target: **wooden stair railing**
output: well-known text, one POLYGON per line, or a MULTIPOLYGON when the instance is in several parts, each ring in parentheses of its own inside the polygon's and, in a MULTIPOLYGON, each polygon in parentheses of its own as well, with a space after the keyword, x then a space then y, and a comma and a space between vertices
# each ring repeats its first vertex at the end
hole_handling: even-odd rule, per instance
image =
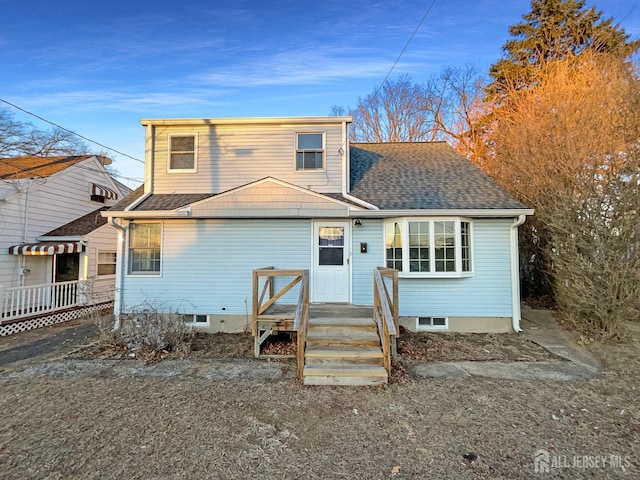
POLYGON ((309 320, 309 278, 308 271, 305 270, 303 276, 298 299, 294 322, 294 330, 297 330, 297 370, 299 379, 303 378, 305 359, 306 343, 309 320))
POLYGON ((374 320, 378 328, 378 331, 381 341, 384 359, 384 366, 388 374, 391 375, 391 357, 395 355, 396 344, 395 340, 399 332, 398 299, 398 270, 379 267, 374 272, 374 290, 373 294, 374 298, 373 312, 374 320), (390 295, 385 282, 384 278, 390 278, 392 282, 392 294, 390 295))
POLYGON ((253 271, 252 330, 254 338, 254 357, 261 357, 260 346, 272 333, 279 331, 292 331, 296 316, 290 313, 282 313, 266 314, 267 310, 271 307, 295 286, 302 282, 301 291, 306 288, 307 302, 308 306, 308 270, 279 270, 269 266, 253 271), (276 277, 293 277, 293 279, 283 286, 279 291, 275 292, 275 281, 276 277), (265 280, 261 287, 261 279, 265 280), (306 282, 307 286, 303 287, 306 282))

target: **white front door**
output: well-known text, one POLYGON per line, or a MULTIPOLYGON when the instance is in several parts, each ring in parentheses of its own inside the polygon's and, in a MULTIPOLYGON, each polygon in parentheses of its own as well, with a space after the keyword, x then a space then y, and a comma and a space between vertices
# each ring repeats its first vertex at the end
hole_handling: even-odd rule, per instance
POLYGON ((311 302, 350 302, 350 277, 349 266, 350 244, 350 222, 336 222, 314 222, 314 242, 313 269, 311 281, 311 302))

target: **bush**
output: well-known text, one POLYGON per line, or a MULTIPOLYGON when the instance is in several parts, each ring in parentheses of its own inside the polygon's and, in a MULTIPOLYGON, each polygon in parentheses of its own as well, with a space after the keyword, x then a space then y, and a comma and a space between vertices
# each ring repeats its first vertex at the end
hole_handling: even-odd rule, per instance
POLYGON ((115 332, 116 338, 130 350, 137 353, 141 357, 151 361, 159 359, 165 354, 172 353, 183 357, 189 354, 195 334, 194 329, 186 323, 184 316, 178 313, 163 313, 153 306, 145 304, 125 314, 120 314, 120 329, 115 332))

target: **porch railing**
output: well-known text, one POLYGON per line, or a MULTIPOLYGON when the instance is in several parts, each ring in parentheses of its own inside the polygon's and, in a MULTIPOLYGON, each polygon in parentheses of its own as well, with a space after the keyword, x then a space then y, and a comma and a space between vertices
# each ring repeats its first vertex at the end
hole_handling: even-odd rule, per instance
POLYGON ((395 341, 399 331, 398 300, 398 271, 393 269, 384 268, 380 267, 374 271, 374 289, 373 293, 374 301, 373 310, 374 320, 378 328, 378 332, 381 339, 385 368, 389 375, 391 372, 391 358, 393 353, 395 356, 395 341), (391 279, 391 295, 384 279, 391 279))
POLYGON ((302 379, 304 370, 305 356, 307 333, 309 321, 309 276, 308 271, 305 270, 303 276, 298 298, 298 302, 295 314, 294 325, 294 330, 297 330, 297 364, 298 378, 302 379))
POLYGON ((86 281, 74 281, 43 284, 19 287, 0 288, 0 321, 3 322, 60 310, 86 304, 86 281))
MULTIPOLYGON (((291 313, 291 309, 279 309, 275 306, 278 301, 294 287, 302 282, 303 286, 308 283, 308 270, 280 270, 273 267, 265 267, 253 271, 252 333, 254 337, 254 355, 261 358, 260 347, 269 336, 279 331, 291 331, 296 330, 293 326, 300 306, 298 301, 295 315, 291 313), (290 281, 276 292, 275 279, 285 277, 293 277, 290 281), (272 307, 274 307, 268 314, 267 311, 272 307)), ((307 288, 307 301, 308 305, 308 285, 307 288)))

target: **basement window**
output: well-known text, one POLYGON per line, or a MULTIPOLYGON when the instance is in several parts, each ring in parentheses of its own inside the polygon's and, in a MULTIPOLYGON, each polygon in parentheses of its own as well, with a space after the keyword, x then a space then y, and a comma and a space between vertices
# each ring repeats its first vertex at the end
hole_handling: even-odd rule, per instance
POLYGON ((209 315, 203 314, 187 314, 183 316, 185 323, 191 326, 200 327, 205 327, 209 326, 209 315))
POLYGON ((421 316, 416 318, 416 330, 444 330, 448 329, 448 317, 437 317, 421 316))

